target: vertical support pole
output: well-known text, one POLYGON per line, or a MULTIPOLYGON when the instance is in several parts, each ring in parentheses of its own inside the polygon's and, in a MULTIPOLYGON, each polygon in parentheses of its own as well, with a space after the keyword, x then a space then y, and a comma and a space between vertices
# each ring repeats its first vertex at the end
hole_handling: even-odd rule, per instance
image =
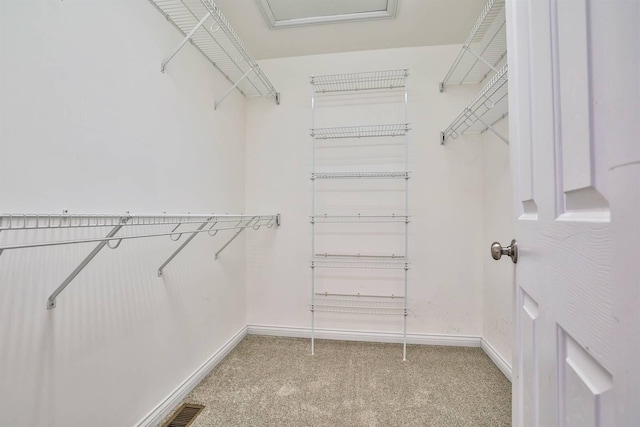
MULTIPOLYGON (((404 272, 404 302, 403 325, 403 361, 406 361, 407 327, 408 305, 408 259, 409 255, 408 246, 408 231, 409 201, 408 184, 409 178, 407 173, 405 180, 405 243, 405 260, 406 260, 404 272)), ((405 76, 404 97, 404 107, 405 123, 408 123, 408 90, 407 85, 408 75, 405 76)), ((405 171, 408 172, 409 164, 408 147, 409 137, 408 132, 405 132, 405 171)))
POLYGON ((211 218, 199 226, 196 232, 192 233, 178 249, 159 267, 157 273, 158 277, 162 276, 163 270, 193 239, 198 235, 200 230, 201 230, 210 222, 211 218))
MULTIPOLYGON (((315 345, 315 266, 313 261, 315 254, 315 221, 312 219, 311 228, 311 279, 311 354, 314 355, 315 345)), ((315 177, 315 137, 312 135, 312 151, 311 155, 312 169, 312 189, 311 214, 315 218, 315 177)), ((312 113, 311 124, 312 129, 315 129, 315 86, 312 79, 312 86, 311 109, 312 113)))
POLYGON ((181 49, 187 42, 189 42, 195 33, 206 21, 211 15, 211 12, 207 12, 205 15, 198 23, 187 35, 180 44, 166 60, 162 63, 160 71, 164 73, 166 66, 181 49))
MULTIPOLYGON (((56 298, 69 284, 107 244, 109 240, 102 240, 89 254, 49 297, 47 301, 47 309, 52 309, 56 307, 56 298)), ((121 218, 121 224, 117 225, 109 232, 105 238, 112 238, 125 224, 129 218, 121 218)))

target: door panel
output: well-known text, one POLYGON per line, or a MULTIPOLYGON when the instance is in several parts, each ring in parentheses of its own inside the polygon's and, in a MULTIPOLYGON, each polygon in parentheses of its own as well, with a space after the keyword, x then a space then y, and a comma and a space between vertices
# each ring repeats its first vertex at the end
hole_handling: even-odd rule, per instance
POLYGON ((613 331, 611 254, 613 249, 605 180, 598 178, 606 140, 595 138, 592 129, 592 87, 590 77, 590 7, 592 0, 512 0, 507 3, 509 55, 509 105, 517 108, 510 110, 510 137, 517 194, 515 198, 521 209, 515 227, 520 252, 516 272, 516 353, 514 371, 514 426, 609 426, 612 409, 610 398, 612 387, 612 335, 613 331), (535 215, 527 215, 532 201, 535 205, 535 215))
POLYGON ((558 333, 559 337, 559 362, 560 366, 559 389, 560 408, 559 424, 563 426, 573 426, 577 427, 598 425, 607 426, 613 425, 612 405, 606 401, 611 399, 613 383, 611 374, 586 351, 580 344, 559 327, 558 333))
POLYGON ((523 400, 521 420, 522 426, 537 426, 538 386, 537 352, 536 345, 536 320, 538 317, 538 304, 525 292, 521 290, 518 321, 522 346, 520 370, 522 400, 523 400))

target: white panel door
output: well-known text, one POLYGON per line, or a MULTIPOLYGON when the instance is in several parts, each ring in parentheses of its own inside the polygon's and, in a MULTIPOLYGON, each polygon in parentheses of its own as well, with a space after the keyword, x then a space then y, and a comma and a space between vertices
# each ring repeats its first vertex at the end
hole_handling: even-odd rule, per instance
MULTIPOLYGON (((618 187, 612 188, 611 147, 619 142, 610 140, 614 132, 602 132, 608 126, 618 126, 617 133, 632 126, 637 129, 640 111, 623 123, 617 114, 625 108, 610 101, 611 93, 623 92, 623 85, 633 92, 626 97, 633 101, 640 77, 627 69, 638 71, 638 40, 616 36, 616 32, 625 29, 627 36, 638 33, 629 29, 638 15, 637 0, 509 0, 508 8, 510 136, 516 198, 516 238, 519 248, 519 259, 516 269, 515 316, 516 340, 513 364, 513 426, 637 426, 638 409, 627 405, 626 412, 620 408, 623 400, 640 402, 640 396, 625 396, 621 401, 615 393, 616 383, 625 381, 634 393, 633 381, 640 378, 640 361, 628 363, 637 354, 623 349, 626 344, 619 339, 620 318, 630 320, 624 327, 637 333, 640 329, 632 320, 640 318, 620 311, 619 290, 614 287, 614 266, 628 272, 636 266, 616 266, 613 261, 614 244, 620 229, 640 223, 637 219, 616 221, 616 211, 609 206, 629 207, 618 187), (602 77, 608 68, 626 67, 627 81, 602 77), (627 53, 615 58, 621 63, 602 64, 612 48, 621 53, 620 42, 626 45, 627 53), (613 376, 622 367, 630 379, 613 376)), ((631 193, 640 189, 638 182, 630 183, 631 193)), ((637 314, 640 306, 623 308, 637 314)), ((640 260, 638 249, 634 247, 637 264, 640 260)), ((624 286, 634 286, 632 278, 624 286)))

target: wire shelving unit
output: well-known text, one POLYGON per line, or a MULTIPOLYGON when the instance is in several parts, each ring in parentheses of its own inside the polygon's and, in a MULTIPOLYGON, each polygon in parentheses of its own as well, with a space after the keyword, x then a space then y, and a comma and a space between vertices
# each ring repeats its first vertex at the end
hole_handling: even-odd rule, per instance
POLYGON ((476 84, 481 82, 491 74, 497 72, 499 64, 506 56, 507 49, 506 34, 505 0, 489 0, 467 38, 461 50, 440 85, 440 92, 444 91, 446 85, 459 84, 476 84))
POLYGON ((505 61, 507 51, 506 32, 505 0, 489 0, 471 31, 462 49, 452 65, 440 86, 440 92, 443 92, 446 85, 455 84, 478 84, 491 76, 488 82, 473 99, 440 135, 440 142, 443 146, 449 138, 455 139, 466 133, 480 133, 489 130, 508 144, 509 140, 494 128, 495 124, 508 115, 508 65, 505 61), (505 63, 498 69, 501 63, 505 63))
POLYGON ((508 115, 508 66, 506 63, 499 71, 485 86, 443 132, 441 132, 441 144, 444 144, 450 137, 454 139, 465 133, 479 133, 490 130, 508 144, 508 139, 495 130, 493 126, 508 115))
POLYGON ((319 76, 311 76, 312 96, 312 127, 311 131, 312 147, 312 212, 310 219, 312 229, 311 256, 311 354, 315 352, 315 312, 363 314, 368 315, 396 315, 403 316, 403 360, 406 360, 406 341, 408 308, 407 299, 409 262, 408 257, 408 183, 410 176, 408 170, 408 134, 410 129, 408 121, 407 69, 319 76), (403 212, 387 214, 379 213, 316 213, 316 186, 318 180, 342 180, 354 180, 366 179, 385 180, 404 180, 404 203, 403 212), (353 95, 375 91, 394 91, 399 90, 403 96, 404 123, 380 124, 372 124, 361 126, 324 127, 315 128, 316 97, 327 94, 342 93, 353 95), (327 140, 340 139, 383 138, 402 138, 404 143, 404 171, 316 171, 316 144, 327 140), (338 223, 361 224, 403 224, 403 254, 381 254, 339 253, 321 253, 316 250, 316 224, 329 224, 323 227, 338 223), (316 272, 320 269, 403 270, 404 296, 321 293, 316 292, 316 272))
MULTIPOLYGON (((18 214, 0 214, 0 231, 4 235, 8 232, 21 232, 27 236, 35 234, 26 232, 37 230, 93 229, 109 230, 105 237, 72 238, 57 240, 45 240, 26 242, 8 245, 0 245, 0 255, 7 250, 11 250, 88 243, 97 243, 97 245, 50 296, 47 301, 47 309, 56 308, 56 298, 94 258, 105 246, 111 249, 116 249, 126 240, 160 237, 168 237, 173 241, 178 241, 185 237, 182 243, 157 270, 157 275, 161 277, 165 267, 199 234, 206 233, 210 236, 216 236, 220 230, 234 230, 235 234, 215 253, 215 259, 243 231, 248 228, 257 230, 263 227, 269 228, 280 225, 280 215, 213 214, 155 215, 111 214, 33 214, 22 213, 18 214), (128 229, 133 231, 124 234, 119 231, 128 229)), ((42 232, 36 234, 42 237, 42 232)))
POLYGON ((161 66, 161 71, 164 72, 168 64, 187 43, 191 43, 210 61, 212 65, 222 73, 232 85, 227 92, 215 101, 215 109, 235 88, 247 97, 272 97, 279 105, 280 96, 213 0, 149 0, 185 37, 182 41, 164 61, 161 66))

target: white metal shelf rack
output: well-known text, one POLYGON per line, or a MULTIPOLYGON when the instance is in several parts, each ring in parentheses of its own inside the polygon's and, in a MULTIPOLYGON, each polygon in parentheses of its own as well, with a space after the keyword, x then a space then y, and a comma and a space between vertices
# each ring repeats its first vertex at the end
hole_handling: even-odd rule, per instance
POLYGON ((235 88, 247 97, 273 97, 278 105, 280 101, 280 96, 247 49, 213 0, 149 0, 185 37, 177 47, 163 62, 161 66, 161 72, 165 71, 167 65, 184 46, 189 42, 197 48, 232 84, 231 88, 222 96, 215 101, 215 109, 235 88))
POLYGON ((508 144, 508 139, 495 129, 494 125, 508 115, 508 64, 504 63, 500 69, 496 68, 505 60, 507 51, 506 34, 505 0, 489 0, 468 37, 461 51, 455 60, 445 78, 440 84, 440 92, 443 92, 446 85, 455 84, 476 84, 482 82, 494 73, 488 82, 474 98, 440 135, 440 142, 443 146, 449 138, 455 139, 466 133, 480 133, 489 130, 508 144))
POLYGON ((176 242, 187 235, 183 242, 158 269, 157 275, 162 276, 163 269, 201 232, 214 237, 220 230, 235 230, 234 234, 215 254, 216 261, 219 255, 241 232, 250 227, 256 230, 264 226, 268 228, 280 225, 280 215, 210 214, 162 215, 133 215, 128 213, 119 215, 103 214, 65 214, 0 214, 0 232, 23 232, 33 230, 51 230, 89 228, 110 229, 105 237, 97 237, 29 242, 0 246, 0 255, 6 250, 22 249, 85 243, 99 243, 90 253, 48 298, 47 309, 55 308, 57 297, 105 246, 115 250, 125 240, 165 236, 176 242), (136 228, 136 234, 117 234, 125 227, 139 227, 156 229, 164 226, 164 230, 140 233, 136 228))
POLYGON ((499 71, 485 86, 443 132, 441 132, 441 144, 444 144, 450 137, 454 139, 465 133, 479 133, 490 130, 507 144, 509 140, 493 128, 496 123, 506 117, 508 113, 508 66, 506 63, 499 71))
POLYGON ((507 48, 506 35, 505 0, 489 0, 467 38, 461 50, 440 85, 440 92, 444 91, 445 87, 452 84, 476 84, 481 82, 493 72, 497 72, 499 63, 506 57, 507 48))
POLYGON ((410 129, 408 121, 408 102, 407 89, 408 69, 316 76, 311 77, 312 95, 312 170, 311 174, 312 188, 312 213, 310 217, 312 229, 311 258, 311 353, 315 352, 315 336, 316 312, 403 316, 403 360, 406 360, 406 340, 408 308, 407 299, 409 262, 408 257, 408 182, 410 175, 408 168, 408 133, 410 129), (373 179, 378 180, 404 180, 404 211, 399 214, 375 213, 360 214, 341 212, 320 214, 316 212, 316 186, 318 180, 343 180, 373 179), (383 137, 403 137, 404 147, 404 171, 348 171, 332 172, 316 171, 316 146, 327 140, 345 139, 376 138, 383 137), (404 123, 376 124, 351 126, 315 128, 316 106, 316 98, 325 94, 343 93, 352 95, 374 91, 397 91, 403 95, 404 123), (364 224, 404 223, 404 254, 319 253, 316 249, 316 224, 337 224, 337 223, 364 224), (404 295, 372 295, 324 293, 316 292, 316 269, 333 269, 400 270, 404 271, 404 295))

